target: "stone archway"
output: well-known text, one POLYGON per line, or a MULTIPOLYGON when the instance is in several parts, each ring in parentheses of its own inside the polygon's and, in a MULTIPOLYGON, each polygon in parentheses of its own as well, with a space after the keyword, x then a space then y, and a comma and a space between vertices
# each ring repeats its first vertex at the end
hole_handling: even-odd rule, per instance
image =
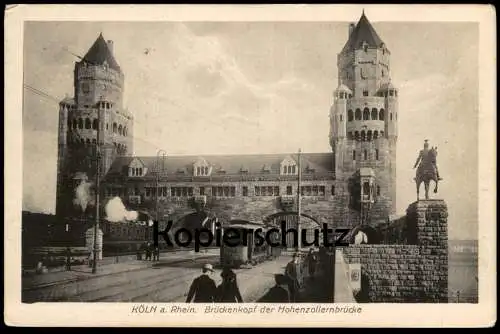
MULTIPOLYGON (((286 232, 290 229, 292 230, 297 229, 298 221, 298 212, 279 212, 270 215, 264 218, 264 223, 270 226, 278 228, 282 234, 282 222, 284 222, 286 236, 285 238, 286 244, 286 249, 291 250, 296 248, 297 244, 295 233, 291 232, 286 232)), ((321 225, 317 219, 305 213, 301 213, 301 224, 299 234, 302 230, 306 230, 305 235, 305 241, 301 233, 302 242, 313 243, 317 240, 318 247, 322 242, 322 237, 319 231, 321 225)), ((314 245, 304 245, 303 243, 302 248, 310 247, 314 247, 314 245)))

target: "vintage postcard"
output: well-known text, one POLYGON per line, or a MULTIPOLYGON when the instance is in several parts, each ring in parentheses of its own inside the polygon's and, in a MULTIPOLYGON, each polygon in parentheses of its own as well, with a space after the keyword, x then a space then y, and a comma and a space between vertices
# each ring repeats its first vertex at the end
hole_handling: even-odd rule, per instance
POLYGON ((392 326, 485 327, 496 323, 495 124, 496 119, 495 12, 492 6, 338 5, 126 6, 98 5, 14 5, 6 8, 5 28, 5 154, 5 323, 14 326, 284 326, 361 327, 392 326))

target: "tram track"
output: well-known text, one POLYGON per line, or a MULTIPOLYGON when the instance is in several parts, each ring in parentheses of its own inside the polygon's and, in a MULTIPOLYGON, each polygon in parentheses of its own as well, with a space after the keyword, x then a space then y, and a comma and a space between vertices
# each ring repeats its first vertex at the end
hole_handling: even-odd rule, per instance
POLYGON ((135 268, 130 270, 92 277, 78 278, 70 282, 63 282, 46 287, 23 292, 29 294, 22 297, 27 302, 43 301, 48 302, 71 302, 94 301, 100 301, 109 297, 109 294, 101 298, 102 294, 108 289, 112 289, 116 292, 114 295, 118 296, 127 285, 141 284, 137 289, 143 289, 144 287, 140 280, 153 282, 147 286, 158 284, 162 281, 176 279, 175 274, 173 276, 168 273, 178 272, 177 267, 182 268, 182 263, 196 262, 214 258, 214 255, 207 255, 198 257, 194 259, 188 258, 179 259, 158 264, 148 267, 135 268), (144 276, 147 272, 151 273, 154 271, 161 271, 157 274, 149 276, 144 276), (115 280, 105 285, 101 283, 111 279, 115 280))

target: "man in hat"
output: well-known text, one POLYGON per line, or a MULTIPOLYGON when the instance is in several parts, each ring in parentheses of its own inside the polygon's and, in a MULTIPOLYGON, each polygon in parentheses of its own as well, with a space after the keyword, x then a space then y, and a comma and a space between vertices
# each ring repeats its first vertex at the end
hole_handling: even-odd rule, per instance
POLYGON ((190 287, 187 298, 186 302, 188 303, 192 301, 196 303, 209 303, 214 302, 217 290, 216 285, 214 281, 210 276, 214 271, 211 264, 204 264, 202 271, 202 275, 194 279, 190 287))
POLYGON ((285 274, 288 278, 289 282, 289 289, 291 302, 295 302, 297 300, 297 296, 299 291, 301 278, 301 268, 299 260, 299 254, 295 253, 292 260, 287 265, 285 270, 285 274))
POLYGON ((260 301, 266 303, 289 303, 290 301, 289 293, 287 289, 288 288, 287 283, 288 281, 286 276, 282 274, 275 274, 275 281, 276 285, 269 290, 266 294, 260 301))

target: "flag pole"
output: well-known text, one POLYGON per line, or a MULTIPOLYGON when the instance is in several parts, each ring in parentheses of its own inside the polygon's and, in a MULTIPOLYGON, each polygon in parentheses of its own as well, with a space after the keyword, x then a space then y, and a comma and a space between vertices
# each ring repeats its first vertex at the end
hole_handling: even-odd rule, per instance
POLYGON ((297 252, 301 251, 302 242, 301 237, 301 149, 299 149, 298 152, 298 177, 297 198, 297 229, 298 233, 297 244, 297 252))

